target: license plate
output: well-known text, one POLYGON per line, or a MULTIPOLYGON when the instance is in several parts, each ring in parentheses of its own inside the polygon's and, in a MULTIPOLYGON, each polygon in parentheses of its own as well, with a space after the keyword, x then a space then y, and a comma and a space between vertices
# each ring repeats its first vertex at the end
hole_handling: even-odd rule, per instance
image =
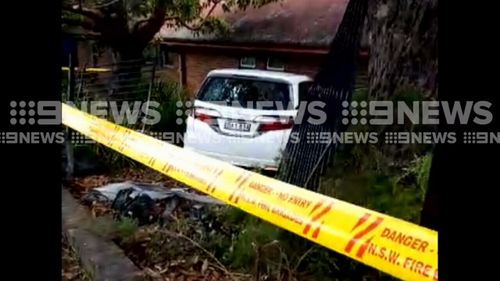
POLYGON ((235 122, 227 121, 229 122, 225 122, 224 128, 228 130, 238 131, 245 132, 249 132, 250 130, 251 124, 249 123, 235 122))

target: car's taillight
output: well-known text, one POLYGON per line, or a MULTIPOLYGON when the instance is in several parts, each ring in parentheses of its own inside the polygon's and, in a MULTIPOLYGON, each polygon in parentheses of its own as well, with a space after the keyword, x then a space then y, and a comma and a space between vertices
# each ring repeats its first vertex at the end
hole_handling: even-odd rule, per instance
POLYGON ((261 132, 266 132, 279 130, 283 130, 292 128, 294 123, 292 118, 288 118, 290 119, 282 120, 276 120, 270 121, 272 120, 264 121, 265 120, 260 121, 261 125, 260 123, 258 130, 261 132))
POLYGON ((214 118, 211 116, 201 113, 196 113, 195 111, 195 119, 199 120, 203 122, 212 122, 214 118))
POLYGON ((217 117, 218 114, 211 110, 204 109, 200 108, 195 108, 193 111, 193 117, 197 120, 199 120, 206 123, 210 125, 215 124, 217 117))

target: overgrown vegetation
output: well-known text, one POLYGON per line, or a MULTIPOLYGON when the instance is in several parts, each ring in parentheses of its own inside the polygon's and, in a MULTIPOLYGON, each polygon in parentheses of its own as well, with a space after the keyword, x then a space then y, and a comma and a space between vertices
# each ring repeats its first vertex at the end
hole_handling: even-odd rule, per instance
MULTIPOLYGON (((185 217, 177 217, 162 226, 158 225, 138 228, 136 224, 128 219, 114 221, 110 218, 103 218, 98 227, 103 236, 111 237, 123 247, 132 259, 148 268, 160 264, 182 268, 195 268, 203 272, 209 264, 231 276, 243 273, 250 273, 253 280, 392 280, 392 278, 332 251, 326 249, 304 239, 231 207, 211 208, 202 220, 195 220, 185 217)), ((363 144, 341 145, 336 157, 335 166, 329 169, 322 179, 318 192, 409 221, 418 222, 427 184, 432 156, 431 146, 409 144, 406 148, 387 145, 363 144)), ((170 83, 160 83, 155 86, 151 99, 160 102, 161 122, 147 129, 157 131, 164 130, 183 131, 183 125, 176 122, 179 108, 176 103, 183 100, 184 94, 170 83)), ((133 161, 102 146, 93 145, 89 147, 77 147, 77 149, 89 149, 109 167, 121 168, 134 165, 133 161)), ((403 128, 375 128, 364 125, 359 125, 349 129, 358 132, 383 132, 403 128)), ((408 102, 423 98, 417 93, 402 93, 398 96, 408 102)), ((366 100, 366 92, 360 92, 355 94, 355 99, 366 100)), ((403 130, 419 130, 412 127, 403 130)))
MULTIPOLYGON (((428 145, 409 145, 395 149, 389 145, 371 144, 341 145, 336 157, 334 167, 329 169, 322 178, 319 192, 402 219, 418 223, 427 185, 432 157, 432 147, 428 145)), ((240 230, 223 256, 228 264, 236 268, 244 268, 251 271, 254 276, 264 275, 273 280, 306 280, 310 278, 316 280, 392 280, 393 278, 329 250, 325 249, 292 234, 235 210, 228 210, 229 213, 237 214, 237 220, 240 230)), ((359 132, 376 132, 382 134, 389 130, 415 131, 419 128, 408 128, 384 127, 376 128, 360 125, 349 130, 359 132)), ((410 103, 424 98, 417 92, 401 92, 394 100, 403 100, 410 103)), ((367 100, 366 92, 357 92, 354 99, 367 100)), ((231 215, 225 219, 230 221, 231 215)))
MULTIPOLYGON (((335 166, 327 172, 322 181, 320 192, 400 218, 418 223, 424 196, 426 190, 432 155, 432 145, 411 143, 407 144, 389 144, 384 141, 384 132, 418 132, 422 130, 428 131, 430 129, 417 125, 409 124, 407 125, 381 126, 359 125, 351 127, 349 131, 360 133, 374 132, 378 134, 378 144, 345 144, 341 146, 336 156, 335 166)), ((393 101, 403 101, 410 106, 415 101, 425 100, 423 94, 411 88, 399 89, 393 101)), ((366 90, 354 93, 354 100, 369 100, 366 90)))
MULTIPOLYGON (((222 217, 222 220, 235 224, 238 230, 236 235, 230 240, 219 239, 215 242, 227 250, 217 256, 234 270, 244 270, 251 273, 256 278, 267 276, 267 280, 392 280, 393 278, 334 252, 314 244, 306 240, 230 207, 222 217)), ((384 158, 373 161, 371 165, 360 165, 352 160, 346 150, 338 158, 338 168, 331 170, 324 179, 320 191, 344 200, 409 221, 418 222, 420 212, 426 188, 431 159, 431 153, 417 156, 404 168, 391 169, 384 158)), ((372 148, 373 154, 367 157, 382 157, 381 153, 376 153, 376 148, 372 148)), ((357 152, 360 161, 369 161, 357 152)))
POLYGON ((118 220, 109 215, 106 215, 95 218, 90 226, 90 230, 96 234, 100 235, 102 237, 120 242, 120 243, 129 241, 134 235, 138 229, 138 225, 136 221, 130 218, 124 217, 120 217, 118 220))
MULTIPOLYGON (((177 84, 169 81, 159 81, 155 86, 150 99, 157 102, 161 105, 156 110, 161 114, 161 121, 150 128, 151 131, 159 131, 166 132, 183 133, 185 130, 185 123, 186 113, 189 108, 186 105, 188 93, 177 84), (184 122, 180 122, 181 119, 184 122)), ((177 145, 181 144, 176 143, 177 145)))

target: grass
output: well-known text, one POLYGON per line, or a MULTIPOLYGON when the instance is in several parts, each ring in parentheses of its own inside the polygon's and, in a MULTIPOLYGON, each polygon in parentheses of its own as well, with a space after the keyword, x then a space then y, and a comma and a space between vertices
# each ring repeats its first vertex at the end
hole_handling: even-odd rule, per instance
MULTIPOLYGON (((335 167, 329 169, 322 178, 318 192, 374 210, 405 220, 418 223, 427 185, 432 157, 431 147, 427 145, 411 145, 405 148, 402 153, 395 153, 392 147, 381 145, 356 144, 352 145, 342 145, 336 156, 335 167)), ((293 280, 297 279, 332 280, 394 280, 392 277, 312 243, 258 219, 246 217, 236 211, 229 211, 228 219, 234 216, 239 223, 241 231, 234 239, 225 259, 234 267, 242 267, 251 271, 254 276, 265 275, 274 280, 293 280)), ((353 131, 366 132, 375 131, 380 133, 389 130, 415 130, 419 128, 406 128, 372 127, 359 125, 349 129, 353 131)), ((409 102, 423 99, 419 93, 399 91, 395 99, 409 102)), ((367 100, 366 92, 358 92, 353 100, 367 100)))
MULTIPOLYGON (((168 231, 152 231, 142 258, 153 264, 192 255, 201 251, 207 253, 229 270, 236 271, 251 272, 255 279, 266 276, 270 280, 366 280, 393 280, 393 278, 304 239, 231 207, 225 207, 217 211, 214 215, 221 224, 221 228, 203 235, 196 232, 199 226, 185 219, 180 218, 168 225, 168 231), (178 234, 172 238, 171 232, 178 234), (190 240, 181 238, 187 236, 190 240)), ((341 146, 336 156, 335 167, 329 169, 321 180, 318 192, 399 218, 417 223, 426 190, 432 156, 429 146, 411 146, 401 154, 392 153, 390 147, 383 146, 358 144, 341 146)), ((137 236, 137 229, 133 222, 125 220, 114 222, 103 220, 101 230, 107 236, 120 237, 124 242, 137 236)), ((176 93, 164 96, 165 101, 162 105, 162 115, 170 116, 154 129, 183 129, 171 123, 177 118, 175 101, 176 93)), ((111 165, 121 166, 120 155, 104 154, 98 151, 96 155, 111 165)), ((409 101, 420 99, 418 92, 406 95, 400 94, 409 101)), ((360 125, 350 130, 370 131, 375 129, 360 125)), ((379 133, 389 128, 376 128, 379 133)))
POLYGON ((129 241, 135 235, 139 228, 137 222, 130 218, 122 217, 117 220, 110 215, 96 217, 90 224, 89 229, 96 234, 107 239, 116 241, 120 243, 129 241))

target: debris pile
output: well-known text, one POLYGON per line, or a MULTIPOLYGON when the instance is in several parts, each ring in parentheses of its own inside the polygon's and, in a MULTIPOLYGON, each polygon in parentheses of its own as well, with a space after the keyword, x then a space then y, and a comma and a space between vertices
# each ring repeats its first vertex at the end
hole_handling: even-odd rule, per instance
POLYGON ((140 183, 129 181, 113 183, 93 189, 82 198, 82 202, 87 205, 100 205, 110 208, 116 216, 132 218, 136 220, 140 226, 157 222, 165 222, 179 208, 186 207, 187 204, 191 209, 189 213, 194 219, 203 219, 207 205, 224 205, 224 203, 206 196, 196 194, 185 188, 174 188, 168 189, 164 186, 160 184, 154 184, 140 183))
POLYGON ((223 215, 229 206, 222 202, 184 187, 178 183, 163 180, 159 182, 157 178, 150 175, 137 177, 128 174, 124 177, 93 176, 80 178, 73 182, 70 188, 83 204, 88 206, 94 217, 98 218, 99 224, 104 228, 98 231, 105 233, 110 227, 112 235, 104 235, 115 242, 135 264, 143 270, 148 280, 250 280, 250 275, 232 272, 224 266, 226 262, 224 257, 240 230, 236 225, 225 221, 223 215), (130 220, 124 220, 123 217, 133 219, 139 227, 131 232, 130 220), (116 227, 122 229, 116 233, 116 227))

